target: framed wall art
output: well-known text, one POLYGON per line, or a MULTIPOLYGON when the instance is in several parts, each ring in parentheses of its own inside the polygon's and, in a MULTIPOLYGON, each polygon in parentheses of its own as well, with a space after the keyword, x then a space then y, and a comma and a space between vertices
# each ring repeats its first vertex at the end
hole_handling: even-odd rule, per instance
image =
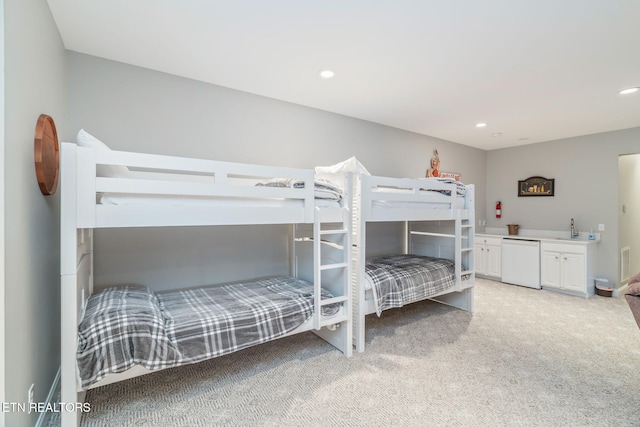
POLYGON ((555 188, 554 179, 550 179, 538 176, 534 176, 526 179, 518 181, 518 197, 531 196, 554 196, 555 188))

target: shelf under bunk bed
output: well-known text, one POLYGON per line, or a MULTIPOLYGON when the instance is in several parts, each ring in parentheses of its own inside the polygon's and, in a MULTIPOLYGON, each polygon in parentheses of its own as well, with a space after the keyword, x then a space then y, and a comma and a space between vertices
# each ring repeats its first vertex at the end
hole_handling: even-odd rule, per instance
MULTIPOLYGON (((63 402, 83 402, 86 390, 170 367, 205 360, 278 338, 311 330, 350 357, 352 351, 350 260, 350 202, 338 191, 337 196, 321 186, 314 185, 314 174, 311 170, 243 164, 114 151, 105 148, 88 148, 65 142, 61 146, 61 261, 62 319, 61 390, 63 402), (113 287, 93 293, 93 229, 105 228, 234 225, 243 224, 279 224, 304 225, 311 235, 305 238, 307 231, 300 231, 292 243, 292 276, 274 277, 156 294, 145 286, 113 287), (133 326, 132 334, 143 339, 137 345, 126 335, 107 338, 107 331, 122 333, 122 322, 133 326), (313 234, 332 236, 331 250, 324 249, 321 239, 313 240, 313 234), (337 250, 342 258, 339 263, 327 262, 325 252, 337 250), (213 327, 217 324, 243 325, 238 330, 213 327), (197 336, 200 346, 187 342, 189 337, 197 336), (266 334, 267 325, 284 325, 266 334), (299 262, 308 254, 313 257, 310 263, 299 262), (226 300, 231 306, 220 308, 219 300, 226 300), (239 339, 240 329, 247 333, 248 339, 239 339), (116 361, 106 365, 105 357, 116 361), (210 325, 197 330, 195 325, 210 325), (128 316, 135 321, 123 322, 128 316)), ((81 413, 62 414, 62 426, 77 426, 81 413)))
POLYGON ((431 299, 473 312, 473 288, 475 279, 473 250, 475 229, 474 186, 448 180, 432 179, 405 179, 360 175, 356 181, 353 199, 354 233, 353 261, 354 265, 353 284, 354 306, 353 310, 354 342, 357 351, 364 351, 365 339, 365 316, 374 313, 381 315, 382 311, 425 299, 431 299), (367 225, 376 222, 404 222, 402 253, 382 256, 367 257, 367 225))

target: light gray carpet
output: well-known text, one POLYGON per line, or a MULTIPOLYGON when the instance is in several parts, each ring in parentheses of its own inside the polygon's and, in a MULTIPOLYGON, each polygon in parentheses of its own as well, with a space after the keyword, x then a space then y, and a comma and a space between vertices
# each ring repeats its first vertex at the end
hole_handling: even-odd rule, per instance
POLYGON ((380 318, 368 316, 366 351, 347 358, 311 333, 297 335, 195 365, 159 372, 88 392, 91 411, 83 419, 83 426, 516 426, 640 426, 640 332, 624 299, 597 297, 585 299, 477 279, 474 315, 430 301, 388 311, 380 318))

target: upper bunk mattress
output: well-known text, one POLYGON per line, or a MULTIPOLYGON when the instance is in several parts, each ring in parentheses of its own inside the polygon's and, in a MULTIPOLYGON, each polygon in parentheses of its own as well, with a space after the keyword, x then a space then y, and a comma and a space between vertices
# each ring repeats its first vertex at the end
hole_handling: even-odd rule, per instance
MULTIPOLYGON (((242 282, 155 294, 146 286, 130 285, 109 288, 95 293, 89 298, 82 321, 79 326, 77 356, 81 387, 86 388, 112 373, 124 372, 136 365, 153 370, 193 363, 229 353, 277 338, 295 330, 313 315, 313 285, 300 279, 289 277, 275 277, 242 282)), ((334 315, 340 308, 339 304, 323 306, 323 315, 334 315)), ((330 298, 331 294, 323 290, 322 299, 330 298)))

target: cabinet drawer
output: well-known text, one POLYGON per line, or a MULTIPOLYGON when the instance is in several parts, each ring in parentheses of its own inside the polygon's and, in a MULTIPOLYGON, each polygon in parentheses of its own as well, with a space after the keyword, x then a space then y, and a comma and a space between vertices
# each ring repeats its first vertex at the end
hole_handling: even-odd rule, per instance
POLYGON ((545 242, 541 242, 541 251, 551 251, 556 252, 567 253, 586 254, 587 250, 585 244, 573 244, 563 243, 545 242))
POLYGON ((501 238, 489 237, 480 236, 476 236, 476 244, 489 245, 494 245, 501 246, 502 240, 501 238))

